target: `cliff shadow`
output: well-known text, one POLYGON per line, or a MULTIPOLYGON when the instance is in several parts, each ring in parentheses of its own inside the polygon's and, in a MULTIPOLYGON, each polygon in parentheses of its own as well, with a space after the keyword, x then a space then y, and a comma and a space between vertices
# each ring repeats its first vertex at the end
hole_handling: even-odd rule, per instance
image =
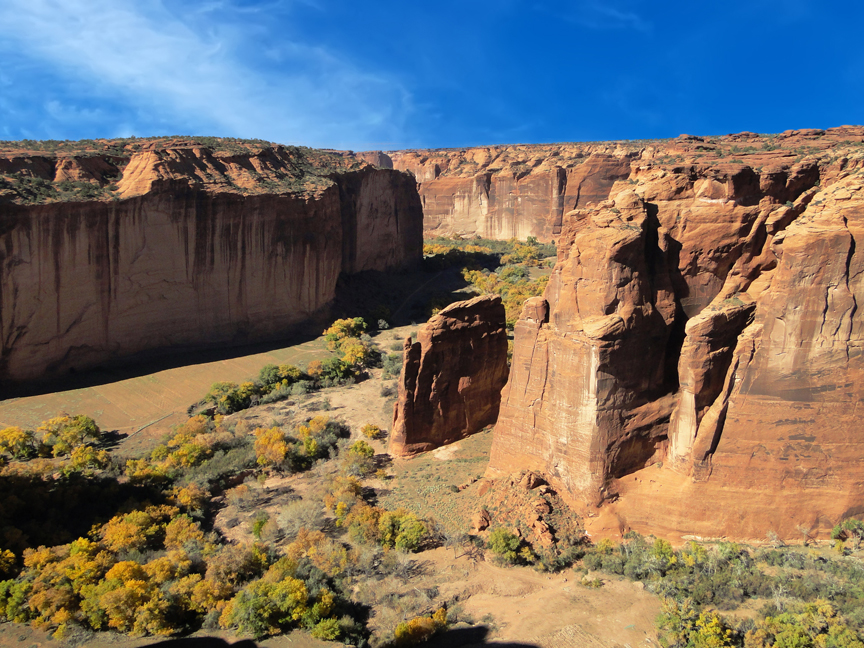
POLYGON ((429 639, 424 645, 428 648, 476 648, 493 645, 497 648, 538 648, 536 644, 517 642, 508 642, 492 641, 489 636, 491 632, 490 628, 483 625, 463 628, 451 628, 429 639))
POLYGON ((214 637, 186 637, 160 641, 156 643, 149 644, 147 648, 259 648, 258 644, 251 640, 240 640, 232 643, 220 638, 214 637))
POLYGON ((333 302, 302 324, 292 326, 282 335, 267 340, 252 342, 241 340, 232 343, 204 344, 191 348, 163 348, 123 357, 81 370, 73 367, 64 373, 37 380, 20 383, 5 383, 0 378, 0 400, 25 397, 90 388, 137 378, 182 367, 220 362, 273 351, 314 341, 335 318, 363 316, 373 333, 380 319, 386 321, 389 327, 423 323, 431 316, 433 308, 441 308, 454 302, 470 298, 473 294, 462 292, 468 285, 461 273, 461 266, 441 267, 435 264, 425 264, 420 270, 408 272, 390 272, 368 271, 352 275, 343 274, 339 278, 333 302))
POLYGON ((0 533, 4 547, 20 555, 26 547, 63 545, 88 534, 95 524, 103 524, 116 515, 136 507, 164 503, 165 497, 160 488, 150 485, 133 484, 111 476, 89 477, 80 474, 62 475, 47 479, 37 472, 0 475, 0 502, 3 506, 2 526, 0 533))
POLYGON ((73 367, 67 372, 44 379, 18 383, 6 383, 0 379, 0 400, 25 397, 90 388, 145 376, 182 367, 220 362, 257 354, 263 354, 288 347, 310 342, 318 338, 323 330, 332 320, 328 312, 322 312, 301 325, 292 327, 284 336, 252 343, 224 344, 209 346, 158 349, 123 357, 82 370, 73 367))
POLYGON ((433 308, 442 308, 454 302, 468 299, 475 295, 464 290, 470 285, 461 275, 461 266, 444 267, 435 263, 426 263, 421 270, 411 272, 389 273, 368 271, 352 275, 342 275, 338 283, 333 311, 335 317, 363 317, 372 328, 376 327, 379 320, 383 320, 393 327, 424 323, 432 314, 433 308))

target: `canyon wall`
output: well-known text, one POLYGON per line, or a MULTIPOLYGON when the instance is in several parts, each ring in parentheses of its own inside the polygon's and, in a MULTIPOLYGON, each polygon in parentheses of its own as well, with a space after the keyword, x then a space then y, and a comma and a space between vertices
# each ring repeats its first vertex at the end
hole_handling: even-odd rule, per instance
POLYGON ((406 151, 391 153, 393 167, 414 174, 424 209, 424 232, 426 236, 478 236, 495 239, 526 238, 531 235, 545 242, 556 240, 561 231, 563 215, 578 206, 607 198, 615 181, 627 178, 630 173, 630 158, 638 148, 631 144, 621 144, 534 146, 506 146, 434 151, 406 151))
POLYGON ((148 351, 245 343, 276 338, 320 311, 333 298, 338 274, 372 270, 397 270, 418 264, 422 248, 422 213, 413 178, 401 172, 373 168, 357 160, 306 150, 263 145, 224 151, 188 142, 149 142, 138 140, 131 151, 80 155, 5 153, 0 159, 0 272, 0 378, 9 381, 38 379, 148 351))
POLYGON ((417 340, 406 339, 389 451, 394 455, 408 456, 433 449, 468 436, 495 422, 498 416, 501 390, 507 379, 507 332, 504 306, 499 296, 485 295, 452 304, 443 309, 418 330, 417 340))
POLYGON ((856 246, 864 226, 864 127, 845 127, 823 131, 794 131, 767 138, 748 133, 722 138, 681 137, 633 157, 630 177, 613 185, 610 198, 568 212, 558 239, 559 258, 544 296, 529 300, 516 327, 513 360, 495 432, 488 475, 493 477, 526 468, 540 472, 584 509, 589 531, 616 534, 628 529, 674 537, 729 537, 758 540, 775 533, 785 538, 824 534, 843 516, 864 514, 864 439, 859 435, 864 369, 859 304, 864 297, 864 258, 856 246))

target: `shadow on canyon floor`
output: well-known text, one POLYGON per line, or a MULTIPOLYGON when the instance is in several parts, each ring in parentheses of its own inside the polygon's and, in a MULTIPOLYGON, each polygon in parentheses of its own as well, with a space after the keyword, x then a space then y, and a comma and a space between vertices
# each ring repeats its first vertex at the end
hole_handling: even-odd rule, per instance
POLYGON ((253 648, 257 648, 258 645, 252 640, 242 640, 232 643, 220 638, 212 637, 191 637, 187 638, 170 639, 149 645, 149 648, 253 648))
POLYGON ((197 348, 161 349, 122 358, 82 371, 70 370, 64 374, 40 381, 2 386, 2 399, 17 398, 92 387, 140 377, 180 367, 223 361, 310 342, 319 337, 323 329, 335 318, 363 316, 373 329, 379 320, 385 320, 392 327, 425 322, 431 314, 433 306, 441 307, 469 296, 456 292, 468 286, 458 267, 434 270, 396 273, 370 271, 339 278, 334 301, 305 323, 291 327, 284 336, 277 339, 254 343, 238 338, 233 343, 203 344, 197 348))
MULTIPOLYGON (((436 636, 423 644, 427 648, 479 648, 483 646, 494 646, 498 648, 536 648, 536 645, 519 642, 497 642, 491 643, 487 640, 490 632, 489 628, 485 626, 474 626, 476 627, 451 629, 436 636)), ((148 648, 258 648, 259 644, 251 640, 240 640, 232 643, 218 637, 191 637, 185 638, 171 639, 148 645, 148 648)))
POLYGON ((494 641, 494 643, 489 640, 490 628, 481 625, 467 628, 456 628, 448 630, 434 637, 424 644, 425 648, 476 648, 493 645, 497 648, 536 648, 537 645, 520 642, 502 641, 494 641))

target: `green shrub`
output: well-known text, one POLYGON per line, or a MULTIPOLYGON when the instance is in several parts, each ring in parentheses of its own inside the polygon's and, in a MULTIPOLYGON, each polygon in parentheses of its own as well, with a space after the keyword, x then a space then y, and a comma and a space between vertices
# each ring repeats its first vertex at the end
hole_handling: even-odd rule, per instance
POLYGON ((400 353, 393 353, 385 356, 382 362, 383 372, 382 377, 398 377, 401 372, 403 361, 403 355, 400 353))
POLYGON ((513 533, 501 527, 493 529, 490 533, 487 544, 488 548, 502 561, 509 564, 514 564, 518 562, 519 558, 519 553, 522 543, 521 539, 513 533))

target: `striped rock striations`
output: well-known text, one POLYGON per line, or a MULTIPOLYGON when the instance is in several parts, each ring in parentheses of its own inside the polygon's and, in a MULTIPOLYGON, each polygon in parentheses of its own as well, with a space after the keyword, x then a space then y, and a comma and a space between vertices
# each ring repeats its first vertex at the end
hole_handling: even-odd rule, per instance
POLYGON ((405 151, 390 154, 394 168, 410 172, 416 177, 424 211, 424 229, 426 236, 475 235, 496 239, 525 238, 532 236, 544 241, 555 240, 561 231, 563 215, 579 205, 606 199, 615 181, 628 178, 635 147, 614 145, 574 145, 551 146, 507 146, 438 151, 405 151))
POLYGON ((403 368, 400 378, 390 445, 391 454, 408 456, 456 441, 494 423, 498 416, 501 390, 507 380, 507 337, 504 307, 499 296, 482 296, 452 304, 434 316, 418 330, 416 343, 409 338, 405 340, 403 368))
POLYGON ((401 172, 374 168, 354 158, 257 142, 249 145, 218 141, 210 147, 194 141, 133 140, 123 146, 108 140, 100 150, 76 153, 24 151, 0 153, 0 379, 11 382, 37 379, 150 351, 244 343, 276 338, 322 310, 333 297, 339 274, 371 270, 395 270, 419 263, 422 249, 422 211, 413 178, 401 172))
POLYGON ((491 477, 523 469, 538 471, 589 511, 589 531, 616 534, 628 528, 673 537, 732 537, 758 540, 775 533, 786 538, 823 533, 844 516, 864 514, 864 437, 860 436, 864 373, 861 303, 864 298, 864 256, 856 244, 864 233, 864 127, 845 127, 826 131, 793 131, 769 139, 741 133, 737 141, 749 143, 751 159, 706 161, 696 153, 707 141, 685 136, 668 144, 670 154, 634 163, 630 178, 613 186, 611 199, 568 212, 559 237, 559 258, 544 296, 529 300, 516 327, 512 366, 495 431, 489 471, 491 477))

